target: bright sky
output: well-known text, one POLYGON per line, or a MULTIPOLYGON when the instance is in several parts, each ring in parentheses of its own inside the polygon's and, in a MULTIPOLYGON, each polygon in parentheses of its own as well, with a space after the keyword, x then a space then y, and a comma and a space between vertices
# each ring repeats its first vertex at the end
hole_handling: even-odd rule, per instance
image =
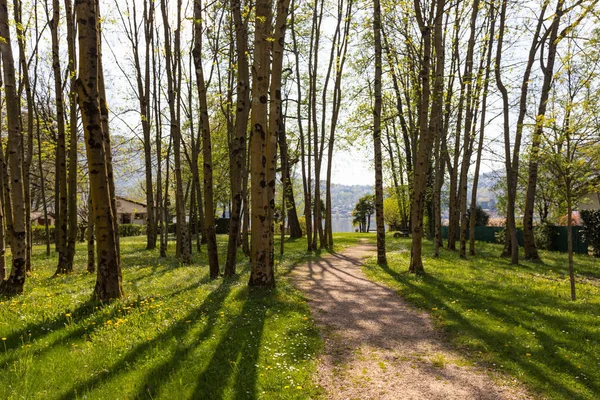
POLYGON ((374 185, 374 171, 372 165, 372 156, 368 155, 366 150, 361 149, 353 151, 347 150, 341 151, 339 150, 334 153, 333 160, 332 183, 348 185, 374 185))

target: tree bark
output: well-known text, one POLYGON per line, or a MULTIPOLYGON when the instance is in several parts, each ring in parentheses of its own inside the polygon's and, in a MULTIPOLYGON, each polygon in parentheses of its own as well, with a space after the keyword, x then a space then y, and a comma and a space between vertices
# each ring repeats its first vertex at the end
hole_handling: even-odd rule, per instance
POLYGON ((528 180, 523 221, 523 227, 525 259, 534 260, 539 260, 539 255, 535 243, 533 228, 533 219, 536 185, 537 185, 539 149, 541 142, 548 99, 553 80, 554 67, 559 39, 559 28, 560 20, 563 14, 563 0, 558 0, 553 18, 548 39, 548 53, 546 62, 544 66, 543 53, 544 42, 542 39, 542 53, 540 56, 540 62, 544 77, 541 91, 540 100, 536 117, 536 124, 530 148, 530 159, 528 171, 528 180))
POLYGON ((0 282, 0 293, 9 296, 22 293, 26 275, 26 264, 27 250, 26 246, 27 234, 27 228, 25 219, 23 171, 23 161, 22 156, 23 152, 19 120, 19 100, 17 96, 15 70, 8 19, 8 6, 6 0, 0 0, 0 37, 5 38, 0 43, 0 51, 2 55, 4 78, 4 87, 7 109, 7 117, 8 139, 7 147, 8 153, 8 163, 10 167, 10 179, 13 221, 11 246, 12 258, 12 268, 8 279, 0 282))
POLYGON ((242 213, 243 191, 243 176, 245 172, 247 152, 246 147, 248 121, 250 110, 250 99, 249 95, 250 82, 248 58, 248 25, 247 20, 242 19, 241 6, 241 0, 231 0, 232 17, 235 27, 235 40, 237 64, 236 109, 235 126, 235 136, 231 142, 230 157, 230 186, 232 202, 229 230, 227 257, 224 274, 226 276, 233 276, 236 272, 236 266, 237 250, 239 246, 242 213))
POLYGON ((60 63, 60 54, 59 47, 58 26, 60 18, 60 4, 59 0, 53 0, 52 5, 53 11, 52 18, 49 23, 51 29, 52 47, 52 66, 54 78, 54 85, 56 109, 57 133, 57 147, 56 170, 58 187, 59 201, 56 208, 57 212, 55 227, 57 231, 58 259, 56 274, 68 273, 72 272, 72 266, 68 262, 67 246, 68 224, 67 203, 68 199, 67 190, 66 138, 66 131, 64 117, 64 103, 62 81, 62 73, 60 63))
POLYGON ((383 173, 381 139, 381 121, 382 99, 382 55, 381 32, 381 6, 379 0, 374 0, 374 22, 373 27, 374 31, 375 63, 374 93, 373 128, 374 153, 375 163, 375 202, 376 218, 377 240, 377 261, 379 265, 383 265, 387 264, 385 244, 385 225, 383 211, 383 173))
POLYGON ((204 199, 204 228, 207 244, 210 278, 215 280, 219 275, 218 247, 217 249, 214 213, 213 180, 213 172, 211 135, 205 84, 202 60, 202 5, 201 0, 194 0, 194 43, 193 54, 196 77, 196 81, 200 106, 200 129, 202 133, 203 175, 204 199))
POLYGON ((102 302, 121 297, 123 293, 118 242, 117 226, 113 212, 113 205, 110 180, 112 176, 109 170, 108 144, 109 142, 108 133, 104 128, 109 122, 102 122, 102 96, 100 40, 98 3, 94 0, 77 0, 76 7, 79 37, 79 69, 78 98, 82 115, 89 171, 95 229, 97 236, 97 277, 95 289, 96 298, 102 302))
POLYGON ((68 65, 68 69, 70 77, 69 104, 69 113, 70 117, 69 126, 70 135, 68 177, 68 191, 69 195, 67 208, 68 212, 68 226, 67 249, 66 260, 67 258, 67 265, 73 266, 75 254, 75 248, 77 237, 77 220, 78 216, 77 211, 77 189, 78 183, 77 179, 78 171, 78 128, 77 99, 76 57, 75 18, 73 12, 71 0, 65 0, 65 11, 67 18, 67 32, 68 54, 69 60, 68 65))
POLYGON ((268 144, 271 139, 268 127, 268 102, 270 74, 270 65, 269 38, 271 38, 272 12, 271 14, 272 0, 257 0, 255 6, 256 17, 255 22, 254 59, 253 67, 251 123, 252 128, 251 147, 251 224, 252 228, 251 243, 251 269, 249 285, 259 287, 275 287, 275 278, 271 260, 273 253, 270 237, 273 222, 270 216, 269 192, 268 181, 268 144))

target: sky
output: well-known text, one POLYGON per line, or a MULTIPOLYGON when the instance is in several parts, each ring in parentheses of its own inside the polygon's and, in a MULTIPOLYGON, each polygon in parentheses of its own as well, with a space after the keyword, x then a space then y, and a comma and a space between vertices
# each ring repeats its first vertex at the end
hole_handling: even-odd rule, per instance
POLYGON ((372 164, 372 157, 363 149, 358 150, 340 150, 335 152, 333 158, 332 183, 347 185, 374 185, 374 170, 372 164))

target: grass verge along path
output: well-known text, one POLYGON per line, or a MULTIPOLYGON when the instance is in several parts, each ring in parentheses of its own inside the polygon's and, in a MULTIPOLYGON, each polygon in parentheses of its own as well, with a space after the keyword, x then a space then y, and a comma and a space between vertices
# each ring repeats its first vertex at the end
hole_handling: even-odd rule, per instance
POLYGON ((364 267, 367 276, 394 288, 407 300, 429 313, 435 323, 451 340, 456 346, 467 351, 471 359, 523 382, 542 397, 556 399, 597 399, 600 394, 600 264, 597 259, 582 256, 575 259, 578 301, 570 301, 566 253, 541 252, 542 262, 537 263, 524 261, 518 266, 511 265, 510 261, 499 257, 502 249, 497 245, 477 243, 478 255, 467 260, 460 259, 457 252, 442 250, 439 259, 432 258, 433 250, 430 242, 425 242, 424 256, 425 276, 415 276, 407 272, 410 259, 410 239, 394 239, 390 237, 388 241, 388 266, 378 266, 373 258, 364 267))
MULTIPOLYGON (((34 248, 33 273, 27 280, 24 295, 0 300, 0 399, 142 399, 250 399, 259 398, 298 399, 317 398, 322 391, 312 381, 316 355, 321 346, 321 340, 302 296, 283 276, 294 263, 307 259, 304 240, 286 242, 286 254, 278 259, 278 283, 276 289, 268 291, 250 291, 247 286, 248 266, 243 256, 239 260, 239 275, 232 279, 209 280, 206 253, 195 254, 192 265, 182 265, 172 256, 160 259, 157 251, 145 251, 145 237, 121 239, 123 276, 126 296, 122 299, 103 306, 91 300, 95 276, 84 272, 86 245, 78 245, 75 273, 52 278, 57 261, 55 255, 46 258, 40 245, 34 248)), ((224 236, 219 238, 220 260, 224 261, 227 242, 224 236)), ((337 240, 341 246, 356 242, 355 238, 348 235, 337 240)))

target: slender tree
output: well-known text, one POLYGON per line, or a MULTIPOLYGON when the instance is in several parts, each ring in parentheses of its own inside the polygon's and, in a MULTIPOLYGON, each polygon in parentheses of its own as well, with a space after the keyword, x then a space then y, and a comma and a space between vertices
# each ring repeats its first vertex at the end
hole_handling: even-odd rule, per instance
POLYGON ((375 167, 375 201, 377 236, 377 260, 378 264, 383 265, 387 264, 385 244, 385 226, 383 208, 383 171, 381 141, 381 121, 382 99, 382 54, 381 31, 381 6, 379 0, 374 0, 374 23, 373 23, 375 47, 375 64, 374 95, 375 99, 373 114, 373 131, 375 167))
POLYGON ((203 170, 204 206, 204 227, 208 254, 210 275, 211 279, 216 279, 219 275, 219 266, 214 214, 213 177, 212 148, 208 104, 206 94, 206 85, 204 77, 202 58, 202 4, 201 0, 194 0, 194 44, 193 53, 197 87, 200 106, 200 129, 202 133, 203 170))
POLYGON ((109 170, 108 147, 108 132, 104 128, 109 122, 103 123, 101 107, 102 95, 102 86, 100 81, 101 67, 100 36, 99 24, 100 16, 96 0, 77 0, 75 7, 76 9, 80 53, 79 58, 78 100, 82 115, 92 199, 92 206, 96 236, 97 262, 97 277, 95 289, 96 298, 102 302, 121 297, 123 293, 117 232, 110 180, 112 176, 109 170))

